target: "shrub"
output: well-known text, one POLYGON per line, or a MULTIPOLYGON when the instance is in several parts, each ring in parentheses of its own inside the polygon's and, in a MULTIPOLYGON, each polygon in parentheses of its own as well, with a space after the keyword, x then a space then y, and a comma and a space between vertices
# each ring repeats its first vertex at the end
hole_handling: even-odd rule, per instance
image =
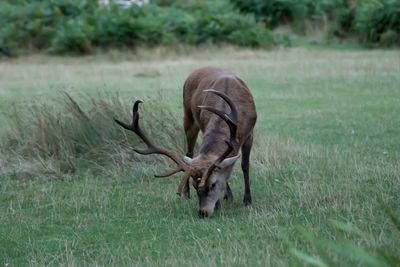
POLYGON ((356 29, 362 42, 375 45, 389 46, 400 45, 400 2, 396 0, 379 0, 377 1, 364 1, 357 12, 356 21, 356 29))
POLYGON ((133 5, 127 9, 119 6, 111 6, 107 8, 99 7, 95 0, 77 1, 58 0, 36 1, 20 1, 14 2, 4 2, 0 4, 0 22, 3 26, 0 30, 0 53, 6 56, 11 56, 17 54, 19 50, 44 50, 59 53, 92 53, 96 48, 105 49, 112 47, 126 47, 133 48, 139 45, 153 46, 158 45, 171 45, 182 43, 198 45, 207 44, 231 43, 237 45, 260 47, 268 47, 274 45, 276 41, 271 33, 256 21, 253 15, 243 15, 228 1, 196 1, 183 4, 176 3, 170 6, 160 6, 151 4, 140 7, 133 5))
POLYGON ((307 0, 302 0, 298 1, 294 0, 270 0, 266 1, 260 0, 253 0, 249 1, 241 0, 234 0, 233 2, 243 11, 247 12, 254 13, 257 19, 266 23, 267 27, 273 28, 279 25, 279 24, 302 20, 306 18, 307 14, 307 0))
POLYGON ((273 0, 232 0, 243 12, 253 13, 259 21, 263 21, 269 28, 274 28, 281 24, 287 24, 289 23, 301 30, 305 27, 305 21, 320 20, 325 17, 334 22, 339 21, 339 26, 343 26, 348 27, 349 21, 351 24, 351 10, 343 0, 273 0))
POLYGON ((69 51, 88 54, 92 52, 92 42, 94 31, 94 27, 89 24, 84 18, 81 17, 77 19, 72 19, 68 20, 65 24, 60 25, 54 35, 51 41, 50 51, 57 52, 67 52, 69 51))
POLYGON ((193 10, 190 29, 193 31, 189 34, 189 43, 199 44, 204 43, 214 43, 229 42, 237 45, 257 47, 259 46, 266 47, 274 45, 275 41, 269 31, 257 24, 253 15, 243 15, 235 11, 234 7, 228 2, 221 1, 219 4, 212 4, 207 3, 193 7, 185 7, 188 9, 193 10))
MULTIPOLYGON (((80 28, 74 29, 82 23, 82 19, 74 20, 78 14, 85 13, 91 13, 95 7, 95 1, 86 0, 82 1, 75 0, 71 1, 61 0, 37 1, 21 1, 11 3, 5 2, 0 3, 0 23, 3 27, 0 30, 0 51, 3 51, 3 55, 15 55, 19 49, 39 50, 51 48, 53 42, 55 45, 54 50, 58 51, 64 36, 66 40, 65 47, 69 47, 75 42, 70 39, 76 37, 82 39, 82 34, 80 34, 80 28)), ((81 45, 79 45, 77 50, 81 49, 81 45)), ((75 41, 80 44, 79 40, 75 41)))

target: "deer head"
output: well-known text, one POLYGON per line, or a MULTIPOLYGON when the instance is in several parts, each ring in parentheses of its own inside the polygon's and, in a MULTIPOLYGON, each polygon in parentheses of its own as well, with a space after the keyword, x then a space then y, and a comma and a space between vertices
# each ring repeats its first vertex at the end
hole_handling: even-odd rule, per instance
MULTIPOLYGON (((197 193, 198 199, 198 213, 200 217, 207 217, 212 215, 215 210, 219 208, 219 200, 224 194, 227 187, 227 182, 236 161, 240 156, 239 155, 223 159, 221 162, 210 163, 208 168, 200 168, 197 166, 204 164, 205 159, 200 156, 193 159, 186 157, 183 158, 189 165, 191 169, 201 170, 203 171, 191 171, 192 184, 197 193)), ((177 193, 179 195, 185 194, 185 182, 182 181, 177 193), (181 187, 183 189, 179 191, 181 187)), ((182 180, 187 179, 183 175, 182 180)))

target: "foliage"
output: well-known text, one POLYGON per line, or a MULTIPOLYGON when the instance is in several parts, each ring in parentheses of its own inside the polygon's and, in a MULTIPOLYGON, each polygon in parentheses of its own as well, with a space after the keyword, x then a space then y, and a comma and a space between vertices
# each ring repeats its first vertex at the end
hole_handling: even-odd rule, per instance
POLYGON ((282 23, 286 23, 296 20, 304 19, 306 17, 307 9, 304 1, 287 1, 283 0, 271 1, 261 1, 257 0, 251 1, 246 1, 238 0, 234 2, 236 2, 241 10, 248 12, 254 13, 257 19, 265 22, 268 27, 273 28, 282 23))
POLYGON ((173 46, 179 44, 197 45, 230 43, 235 45, 267 48, 278 44, 289 45, 290 39, 270 31, 282 24, 288 24, 297 31, 304 33, 308 24, 328 24, 329 31, 333 36, 341 38, 354 35, 363 43, 378 46, 398 46, 400 42, 400 2, 396 0, 372 0, 362 1, 330 0, 229 0, 214 1, 180 0, 158 0, 142 7, 134 5, 128 8, 115 5, 100 7, 95 0, 49 0, 43 1, 28 0, 2 1, 0 5, 0 57, 16 56, 23 50, 33 51, 42 50, 55 53, 68 53, 89 54, 99 49, 118 48, 135 48, 139 46, 173 46))
MULTIPOLYGON (((317 249, 318 257, 310 255, 309 254, 291 247, 291 253, 300 260, 313 266, 327 267, 330 266, 338 266, 337 261, 342 258, 345 258, 350 261, 353 265, 360 264, 364 266, 378 267, 389 266, 397 267, 400 261, 400 257, 390 248, 379 248, 374 252, 347 241, 330 240, 320 239, 313 234, 310 230, 304 227, 298 227, 298 232, 317 249)), ((366 239, 372 239, 372 238, 355 226, 351 224, 342 222, 340 221, 332 220, 330 225, 334 228, 350 235, 356 235, 366 239)), ((395 232, 392 234, 399 236, 400 232, 400 219, 395 214, 393 210, 386 205, 381 204, 381 209, 394 226, 395 232)))
POLYGON ((400 2, 396 0, 368 0, 364 1, 326 0, 240 0, 203 1, 158 0, 141 7, 134 5, 128 8, 115 5, 100 7, 95 0, 47 0, 43 1, 29 0, 1 1, 0 6, 0 56, 14 56, 23 50, 33 51, 42 50, 55 53, 67 53, 90 54, 100 49, 117 48, 134 48, 138 46, 170 46, 178 44, 200 45, 229 43, 240 46, 260 47, 265 48, 279 44, 290 45, 289 38, 272 33, 271 30, 283 24, 289 25, 300 33, 306 32, 307 25, 318 24, 328 26, 330 33, 339 38, 356 35, 362 43, 384 46, 395 46, 400 44, 400 2))
POLYGON ((4 2, 0 3, 0 25, 3 25, 0 29, 0 50, 3 55, 10 56, 15 55, 18 49, 29 49, 33 50, 50 48, 52 41, 57 44, 57 40, 52 40, 58 35, 65 35, 67 38, 74 34, 78 39, 76 42, 83 42, 78 38, 82 38, 82 34, 80 34, 80 29, 75 29, 73 34, 69 35, 65 29, 71 30, 74 25, 69 21, 82 13, 90 14, 94 8, 94 1, 87 0, 81 1, 75 0, 71 1, 61 0, 52 0, 50 1, 21 1, 14 3, 4 2))
POLYGON ((345 6, 343 0, 326 0, 322 1, 312 0, 266 0, 268 1, 260 0, 253 0, 249 1, 245 0, 233 0, 234 3, 244 12, 254 13, 257 19, 264 22, 269 28, 273 28, 281 24, 294 23, 304 25, 305 20, 313 20, 321 18, 323 16, 328 16, 332 19, 336 17, 337 15, 345 6))
POLYGON ((370 0, 371 1, 363 1, 357 14, 356 23, 356 28, 359 34, 361 41, 367 43, 384 46, 400 46, 400 1, 394 0, 378 0, 374 1, 370 0))
POLYGON ((363 43, 373 44, 376 46, 400 46, 400 2, 397 0, 376 0, 356 1, 334 0, 271 0, 232 0, 242 12, 246 12, 254 14, 258 21, 264 22, 268 28, 272 29, 282 24, 289 24, 300 30, 303 30, 307 21, 314 21, 318 22, 322 19, 327 21, 330 25, 331 31, 335 36, 344 37, 350 34, 356 35, 363 43))
POLYGON ((123 8, 119 6, 99 7, 95 1, 86 0, 84 1, 49 0, 45 1, 22 1, 14 3, 4 2, 0 4, 0 22, 3 26, 0 30, 0 53, 6 56, 11 56, 17 54, 19 49, 44 50, 59 53, 91 53, 98 48, 123 47, 133 48, 139 45, 153 46, 158 45, 172 45, 178 43, 191 44, 195 45, 229 43, 242 46, 263 47, 269 47, 276 44, 274 37, 269 31, 257 23, 253 15, 240 13, 229 1, 219 1, 215 3, 211 1, 201 1, 192 5, 180 6, 160 6, 151 4, 140 7, 133 5, 129 8, 123 8))

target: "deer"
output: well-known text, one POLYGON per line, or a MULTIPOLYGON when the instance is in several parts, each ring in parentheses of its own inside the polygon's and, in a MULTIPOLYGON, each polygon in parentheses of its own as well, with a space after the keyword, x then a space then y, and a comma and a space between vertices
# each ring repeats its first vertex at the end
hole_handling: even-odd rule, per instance
POLYGON ((145 150, 133 149, 138 153, 143 155, 158 154, 168 157, 175 163, 176 167, 164 174, 156 174, 155 177, 167 177, 179 172, 183 172, 178 188, 177 193, 180 197, 190 198, 190 179, 198 197, 198 214, 200 218, 211 217, 220 206, 220 199, 233 200, 233 194, 228 182, 235 162, 240 158, 239 149, 242 155, 241 164, 244 180, 244 194, 243 201, 246 207, 252 204, 249 173, 250 163, 250 154, 253 142, 253 131, 257 118, 256 109, 252 94, 246 83, 233 73, 223 69, 211 67, 204 67, 191 73, 186 80, 183 87, 183 108, 184 112, 183 125, 187 143, 187 152, 185 156, 181 157, 167 149, 156 146, 142 130, 139 125, 139 104, 143 103, 143 100, 137 100, 133 106, 131 125, 124 123, 114 118, 115 122, 125 129, 132 131, 148 146, 145 150), (201 130, 203 137, 196 156, 193 155, 198 135, 201 130))

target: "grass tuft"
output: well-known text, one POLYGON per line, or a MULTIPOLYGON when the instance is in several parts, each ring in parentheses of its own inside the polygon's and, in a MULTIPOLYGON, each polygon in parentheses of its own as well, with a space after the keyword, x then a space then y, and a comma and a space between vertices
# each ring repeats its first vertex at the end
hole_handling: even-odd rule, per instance
MULTIPOLYGON (((167 164, 166 160, 155 157, 143 157, 133 153, 132 147, 144 146, 134 133, 126 131, 113 122, 114 117, 123 119, 128 122, 132 119, 126 115, 131 109, 131 105, 125 102, 118 96, 83 97, 78 100, 65 92, 58 99, 44 103, 32 102, 17 105, 13 103, 11 111, 7 114, 10 125, 1 145, 2 149, 6 152, 0 160, 0 164, 4 166, 7 172, 19 175, 23 174, 30 176, 72 174, 84 169, 88 169, 94 173, 109 173, 116 170, 123 171, 130 169, 134 165, 158 162, 167 164)), ((156 143, 162 144, 169 143, 179 135, 181 130, 174 115, 168 107, 159 108, 158 102, 155 98, 154 101, 149 101, 140 107, 141 117, 140 126, 151 135, 156 143)), ((179 142, 173 143, 171 149, 178 151, 182 147, 179 142)))

